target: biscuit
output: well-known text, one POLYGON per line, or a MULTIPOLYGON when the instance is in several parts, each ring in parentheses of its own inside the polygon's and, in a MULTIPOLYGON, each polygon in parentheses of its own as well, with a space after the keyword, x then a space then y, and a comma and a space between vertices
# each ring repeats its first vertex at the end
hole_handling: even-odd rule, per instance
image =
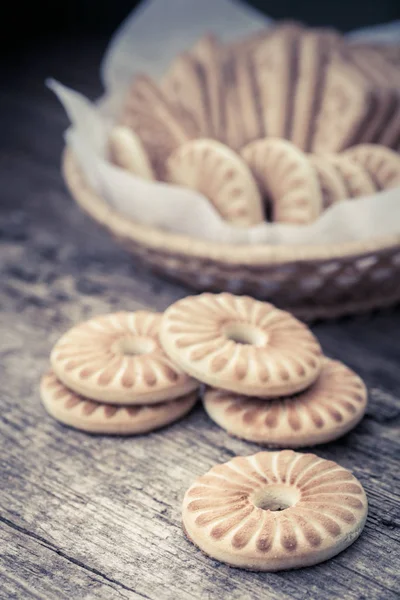
POLYGON ((356 40, 351 42, 351 49, 371 51, 372 50, 378 54, 388 62, 392 64, 396 67, 400 67, 400 44, 392 43, 375 43, 371 42, 359 41, 356 40))
POLYGON ((299 44, 299 61, 297 78, 294 93, 292 127, 290 139, 296 146, 306 151, 311 150, 311 140, 314 132, 315 118, 320 108, 326 68, 332 50, 341 43, 341 36, 332 30, 318 30, 305 31, 301 36, 299 44))
POLYGON ((244 116, 241 110, 241 106, 239 103, 239 87, 237 79, 236 63, 233 55, 228 54, 224 60, 223 73, 224 107, 224 133, 222 136, 227 146, 236 151, 238 151, 244 144, 244 116))
MULTIPOLYGON (((376 66, 376 70, 379 74, 380 78, 390 87, 395 96, 394 104, 389 112, 383 124, 372 141, 391 148, 396 148, 400 141, 400 72, 399 65, 394 64, 381 55, 379 55, 380 59, 375 58, 376 66)), ((372 62, 374 57, 370 56, 367 58, 372 62)), ((379 53, 375 52, 375 55, 379 53)))
POLYGON ((362 196, 372 195, 377 191, 377 187, 368 171, 360 164, 354 162, 347 156, 344 154, 327 155, 326 157, 342 176, 347 190, 347 198, 356 198, 362 196))
POLYGON ((262 200, 255 180, 251 172, 243 160, 237 154, 221 143, 214 140, 198 139, 181 146, 170 156, 167 162, 168 180, 172 183, 185 186, 204 194, 210 201, 218 213, 227 221, 239 226, 250 226, 264 221, 262 200))
POLYGON ((208 556, 232 566, 257 571, 274 571, 310 566, 331 558, 352 544, 361 533, 367 517, 368 507, 366 495, 359 481, 346 469, 334 462, 320 458, 313 454, 304 454, 286 450, 279 452, 261 452, 251 456, 233 458, 228 462, 214 467, 204 475, 196 479, 186 492, 183 500, 182 513, 183 526, 187 537, 208 556))
POLYGON ((208 113, 208 129, 210 137, 222 140, 224 131, 223 97, 222 76, 222 66, 221 59, 222 47, 217 37, 211 34, 202 37, 192 49, 190 53, 196 61, 204 83, 204 87, 207 99, 208 113))
POLYGON ((376 140, 379 144, 399 151, 400 139, 400 86, 397 91, 396 102, 396 108, 391 115, 388 121, 384 130, 379 135, 376 140))
POLYGON ((168 101, 163 92, 153 80, 146 75, 138 75, 128 91, 120 120, 122 125, 130 127, 140 138, 150 157, 159 177, 163 179, 163 166, 166 159, 173 150, 195 136, 195 127, 193 123, 188 123, 168 101))
POLYGON ((189 113, 192 117, 195 127, 195 131, 196 137, 207 137, 210 133, 208 121, 207 106, 207 101, 205 95, 204 83, 200 74, 198 65, 194 58, 188 53, 184 53, 176 57, 163 79, 162 88, 167 97, 180 113, 189 113))
POLYGON ((297 68, 298 44, 301 28, 295 24, 292 24, 278 28, 262 42, 257 46, 254 52, 254 64, 257 87, 260 100, 265 135, 270 137, 285 138, 290 137, 293 103, 293 92, 295 75, 297 68))
POLYGON ((275 31, 275 27, 266 27, 254 32, 246 35, 246 36, 234 39, 233 41, 225 44, 226 49, 230 52, 232 52, 238 55, 248 54, 252 54, 260 44, 264 42, 268 36, 269 36, 275 31))
POLYGON ((96 402, 77 394, 63 385, 51 370, 41 379, 40 390, 42 400, 47 412, 57 420, 64 424, 86 432, 123 435, 139 434, 152 431, 178 420, 190 411, 196 402, 198 393, 193 392, 174 401, 154 404, 150 406, 141 405, 135 406, 118 406, 96 402))
POLYGON ((366 388, 361 379, 351 370, 340 362, 324 358, 322 370, 317 380, 308 389, 293 396, 271 400, 251 398, 222 390, 209 388, 204 394, 204 407, 211 419, 232 435, 249 441, 276 447, 293 448, 325 443, 337 439, 355 427, 365 413, 367 398, 366 388))
POLYGON ((270 138, 266 138, 249 144, 242 150, 241 154, 253 173, 258 183, 262 193, 266 194, 272 204, 272 220, 278 222, 304 224, 314 221, 320 214, 322 210, 322 196, 316 172, 303 152, 286 140, 270 138))
POLYGON ((375 105, 374 109, 360 134, 358 142, 361 143, 372 142, 380 138, 386 128, 386 124, 392 119, 392 116, 397 109, 397 93, 393 86, 393 78, 388 74, 384 58, 374 50, 370 50, 350 47, 350 56, 352 61, 369 80, 374 86, 375 105))
POLYGON ((310 163, 316 171, 322 195, 323 210, 339 201, 346 199, 348 196, 348 191, 343 178, 336 167, 322 155, 317 155, 312 154, 308 155, 310 163))
POLYGON ((370 144, 364 144, 362 145, 354 146, 343 153, 347 158, 361 166, 367 171, 374 181, 379 190, 400 186, 400 157, 398 153, 383 146, 370 144))
POLYGON ((242 134, 243 138, 242 143, 244 145, 250 142, 264 137, 265 133, 261 110, 260 97, 257 90, 254 64, 250 53, 242 51, 235 54, 233 59, 235 72, 236 76, 237 92, 240 119, 236 118, 242 122, 242 134))
POLYGON ((312 151, 316 153, 331 152, 338 152, 358 142, 364 126, 373 111, 373 86, 354 65, 340 57, 336 57, 328 64, 321 106, 316 122, 316 128, 311 147, 312 151))
POLYGON ((246 296, 235 296, 228 293, 214 294, 205 293, 180 300, 168 308, 163 315, 160 332, 160 340, 167 354, 186 372, 197 379, 212 386, 252 396, 273 397, 291 394, 304 389, 316 380, 322 367, 321 349, 317 340, 307 327, 288 313, 268 304, 246 296))
POLYGON ((109 149, 111 160, 118 166, 141 178, 148 180, 152 180, 156 179, 152 166, 146 151, 140 139, 132 129, 122 126, 117 126, 112 129, 109 138, 109 149))
POLYGON ((160 314, 144 311, 136 312, 120 312, 97 317, 76 326, 63 335, 55 345, 50 356, 52 368, 59 380, 68 388, 90 399, 113 404, 152 404, 178 398, 198 388, 198 383, 186 375, 169 359, 160 346, 159 338, 160 314))

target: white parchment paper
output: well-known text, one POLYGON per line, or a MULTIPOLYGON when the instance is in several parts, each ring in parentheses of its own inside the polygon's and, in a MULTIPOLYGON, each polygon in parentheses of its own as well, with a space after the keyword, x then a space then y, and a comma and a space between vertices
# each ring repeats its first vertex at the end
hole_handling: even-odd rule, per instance
MULTIPOLYGON (((158 79, 177 53, 188 48, 204 33, 211 30, 225 40, 233 39, 272 24, 271 20, 252 9, 232 0, 149 0, 130 16, 113 36, 101 65, 101 75, 106 92, 94 105, 80 94, 53 80, 48 82, 61 101, 71 121, 71 126, 66 133, 66 140, 76 156, 89 184, 117 210, 135 221, 203 239, 240 244, 306 244, 339 243, 352 240, 360 240, 394 234, 400 235, 400 187, 360 199, 344 201, 333 206, 322 214, 318 220, 307 226, 265 223, 246 229, 238 228, 224 222, 205 197, 193 191, 159 182, 147 182, 109 163, 107 159, 107 137, 127 88, 134 74, 144 71, 158 79)), ((373 39, 382 43, 396 41, 400 42, 400 21, 351 33, 350 38, 373 39)))

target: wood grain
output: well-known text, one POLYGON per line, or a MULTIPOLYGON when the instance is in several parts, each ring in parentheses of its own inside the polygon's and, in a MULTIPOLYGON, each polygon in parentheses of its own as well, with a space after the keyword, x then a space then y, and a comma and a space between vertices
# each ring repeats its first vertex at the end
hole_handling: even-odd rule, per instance
POLYGON ((180 524, 180 506, 185 490, 195 478, 216 463, 259 450, 257 446, 229 437, 208 419, 200 406, 181 422, 151 435, 129 438, 95 437, 63 427, 46 415, 39 401, 38 385, 54 341, 72 324, 102 312, 150 307, 161 310, 187 291, 139 271, 128 256, 80 213, 64 189, 59 170, 63 131, 68 124, 61 107, 43 86, 44 76, 52 75, 93 97, 101 91, 95 72, 105 45, 102 39, 61 40, 25 55, 19 69, 6 69, 9 87, 0 93, 1 132, 0 167, 2 185, 0 213, 1 258, 0 321, 0 445, 0 533, 1 537, 0 598, 66 599, 72 598, 178 600, 224 598, 236 600, 292 599, 395 600, 400 589, 399 548, 400 371, 400 311, 392 311, 313 327, 328 355, 341 359, 365 379, 371 395, 366 417, 355 431, 338 441, 318 448, 317 453, 351 469, 365 487, 371 508, 363 536, 340 556, 313 568, 275 574, 254 574, 230 568, 206 557, 185 539, 180 524))

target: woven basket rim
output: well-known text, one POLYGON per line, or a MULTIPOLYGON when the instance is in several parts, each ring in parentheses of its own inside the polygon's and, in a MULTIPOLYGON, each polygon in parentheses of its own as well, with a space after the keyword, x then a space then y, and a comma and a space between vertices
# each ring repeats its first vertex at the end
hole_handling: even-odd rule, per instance
POLYGON ((62 160, 62 172, 70 193, 81 208, 98 223, 109 230, 116 236, 131 240, 154 251, 160 251, 227 264, 258 265, 288 263, 307 261, 325 261, 372 254, 383 250, 400 247, 400 235, 393 235, 367 240, 325 245, 269 245, 265 244, 251 245, 237 245, 207 241, 141 224, 119 213, 107 204, 105 200, 93 190, 84 177, 78 162, 71 149, 66 146, 62 160))

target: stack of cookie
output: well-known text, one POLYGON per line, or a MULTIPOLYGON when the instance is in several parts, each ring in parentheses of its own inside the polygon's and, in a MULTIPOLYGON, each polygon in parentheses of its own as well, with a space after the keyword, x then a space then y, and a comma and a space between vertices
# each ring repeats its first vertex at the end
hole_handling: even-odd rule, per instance
POLYGON ((178 301, 166 310, 161 322, 160 337, 164 349, 174 363, 190 375, 209 386, 204 393, 204 407, 211 419, 235 436, 265 445, 292 448, 327 442, 339 437, 354 427, 364 415, 367 399, 366 389, 360 378, 342 363, 324 357, 318 342, 310 330, 290 314, 271 305, 245 296, 239 297, 228 293, 214 294, 205 293, 178 301))
POLYGON ((198 382, 183 373, 166 355, 161 348, 158 337, 161 315, 146 311, 138 311, 133 313, 121 312, 96 318, 76 326, 62 336, 51 352, 51 371, 42 378, 40 390, 45 408, 52 416, 63 423, 88 432, 114 434, 134 434, 148 432, 173 422, 189 412, 196 402, 198 382))
POLYGON ((143 74, 136 77, 129 89, 117 125, 110 134, 109 155, 114 164, 148 180, 160 180, 194 189, 206 196, 223 219, 237 226, 247 227, 266 221, 303 224, 311 223, 327 208, 340 200, 372 194, 380 190, 400 185, 400 157, 396 150, 400 149, 400 55, 398 47, 349 43, 337 32, 326 29, 309 29, 295 23, 287 23, 226 45, 212 35, 206 35, 191 49, 176 57, 160 84, 143 74))
POLYGON ((187 413, 195 404, 200 383, 210 386, 204 390, 204 406, 211 418, 230 433, 247 440, 274 446, 297 447, 326 442, 341 436, 355 426, 362 417, 366 406, 366 389, 360 378, 342 363, 323 357, 319 343, 309 329, 291 315, 268 304, 243 296, 239 297, 228 293, 206 294, 185 298, 169 307, 163 315, 145 311, 133 313, 121 312, 96 318, 72 328, 55 345, 51 354, 52 371, 42 378, 41 389, 42 400, 48 412, 63 423, 91 432, 129 434, 146 432, 170 423, 187 413))

